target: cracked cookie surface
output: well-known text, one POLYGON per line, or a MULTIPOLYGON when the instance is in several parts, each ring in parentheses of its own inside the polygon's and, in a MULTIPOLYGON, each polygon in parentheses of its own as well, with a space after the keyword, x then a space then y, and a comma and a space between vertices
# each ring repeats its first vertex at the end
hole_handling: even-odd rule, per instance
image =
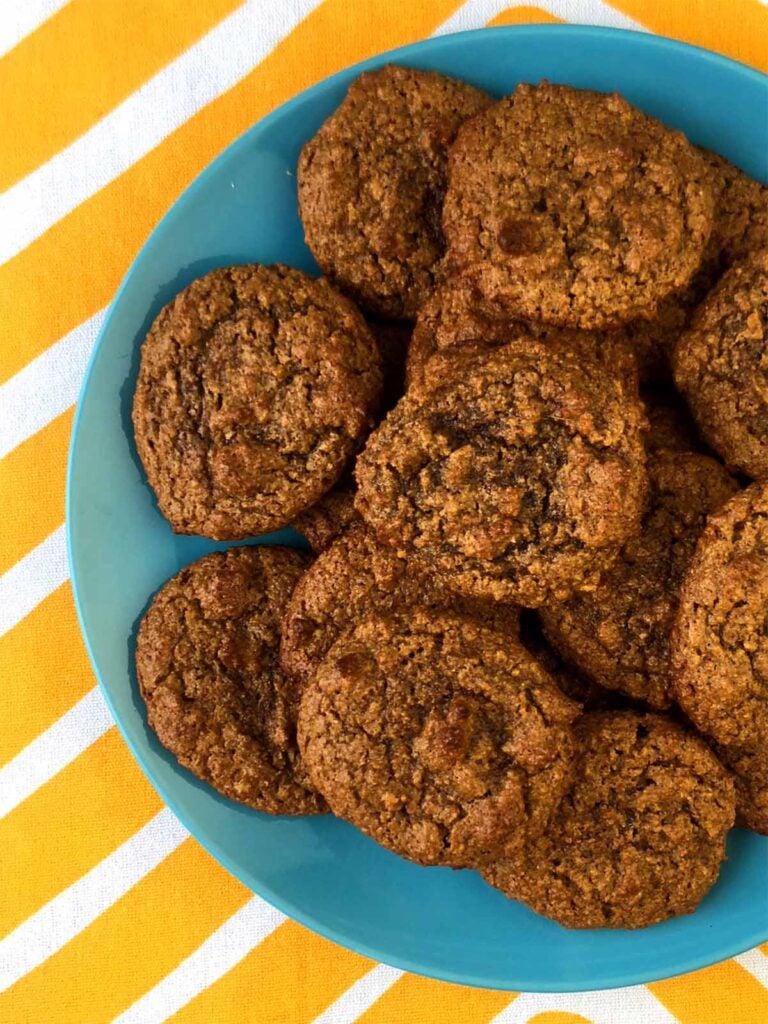
POLYGON ((312 779, 337 815, 346 818, 389 849, 419 863, 473 866, 525 841, 545 828, 569 782, 573 751, 571 723, 580 709, 566 698, 521 645, 468 618, 421 608, 411 608, 401 614, 375 615, 361 621, 331 648, 302 696, 299 720, 299 743, 312 779))
POLYGON ((483 869, 485 879, 511 897, 569 928, 640 928, 693 911, 715 882, 725 855, 725 837, 734 820, 734 792, 731 778, 701 739, 663 716, 630 712, 587 713, 574 727, 577 746, 573 783, 547 831, 513 856, 483 869))
POLYGON ((702 535, 683 586, 672 641, 672 667, 675 698, 696 727, 717 744, 718 753, 736 777, 740 816, 751 828, 768 834, 768 483, 750 485, 713 516, 702 535))
POLYGON ((271 814, 311 814, 326 811, 324 802, 311 787, 296 747, 297 688, 280 670, 278 662, 280 616, 294 586, 309 560, 294 549, 254 546, 210 554, 182 570, 158 592, 142 621, 137 638, 136 665, 140 691, 146 705, 149 723, 161 742, 188 770, 226 796, 271 814))
POLYGON ((330 490, 371 424, 381 386, 378 350, 356 307, 322 280, 317 280, 289 267, 250 265, 218 269, 193 282, 160 312, 143 344, 133 409, 136 446, 160 509, 177 533, 198 533, 214 539, 237 539, 282 527, 330 490))
POLYGON ((640 533, 631 539, 591 593, 576 594, 571 600, 539 610, 547 639, 565 659, 606 688, 620 691, 660 709, 670 705, 669 638, 678 601, 679 590, 707 516, 723 505, 739 488, 720 463, 704 455, 670 451, 654 453, 648 460, 649 493, 640 533))
POLYGON ((698 308, 688 329, 681 336, 672 355, 675 383, 686 399, 703 437, 731 468, 755 479, 768 478, 768 249, 732 266, 698 308))
POLYGON ((489 104, 489 96, 468 84, 443 75, 390 65, 377 71, 363 73, 351 86, 343 102, 302 150, 298 168, 299 207, 307 243, 321 268, 369 312, 394 319, 412 319, 434 285, 437 266, 445 248, 440 224, 448 150, 462 121, 489 104))
POLYGON ((646 483, 642 435, 646 421, 638 398, 631 399, 622 383, 609 377, 603 368, 564 349, 521 341, 483 354, 461 375, 422 395, 407 394, 370 437, 356 464, 356 508, 380 541, 414 561, 414 567, 438 574, 445 586, 465 595, 518 603, 530 607, 568 597, 575 590, 593 587, 628 538, 638 530, 646 483))
POLYGON ((688 283, 699 265, 712 228, 713 194, 706 163, 681 134, 640 112, 617 94, 602 94, 543 83, 539 87, 523 84, 510 96, 468 121, 459 131, 449 159, 449 182, 443 209, 448 267, 472 278, 486 297, 501 302, 517 315, 563 326, 597 328, 624 323, 637 317, 652 318, 660 300, 688 283))

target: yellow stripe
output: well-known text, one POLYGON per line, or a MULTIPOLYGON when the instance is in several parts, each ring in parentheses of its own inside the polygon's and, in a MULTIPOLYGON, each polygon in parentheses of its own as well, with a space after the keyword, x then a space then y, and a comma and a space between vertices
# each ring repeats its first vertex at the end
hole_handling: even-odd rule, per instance
POLYGON ((179 55, 240 4, 243 0, 208 0, 204 3, 190 3, 186 0, 123 0, 119 6, 102 0, 73 0, 0 60, 0 138, 14 142, 0 147, 0 192, 6 189, 72 142, 165 65, 179 55))
POLYGON ((328 0, 314 11, 244 80, 199 112, 121 176, 71 212, 16 257, 0 267, 0 322, 3 326, 3 343, 0 347, 0 381, 7 379, 49 346, 108 303, 142 241, 183 188, 230 141, 276 105, 326 75, 374 53, 427 35, 459 5, 458 0, 428 0, 403 7, 395 20, 384 5, 370 0, 350 4, 344 0, 328 0), (333 45, 317 45, 322 39, 333 40, 333 45))
POLYGON ((0 506, 3 510, 3 530, 0 536, 0 574, 5 572, 60 525, 64 518, 64 500, 67 450, 72 426, 72 411, 68 410, 0 460, 0 506))
POLYGON ((665 0, 610 0, 611 6, 640 22, 653 32, 707 48, 753 66, 763 71, 768 71, 768 9, 758 0, 688 0, 684 3, 665 0))
POLYGON ((338 947, 292 922, 286 922, 265 939, 230 971, 169 1019, 176 1024, 238 1024, 246 1020, 257 1020, 259 1024, 301 1024, 312 1020, 373 966, 372 962, 338 947), (252 1003, 252 1010, 243 1012, 244 993, 252 1003))
POLYGON ((160 799, 144 778, 116 729, 113 728, 0 822, 0 872, 5 890, 5 898, 0 901, 0 935, 9 932, 63 889, 73 883, 132 835, 162 808, 160 799))
POLYGON ((0 765, 4 764, 65 713, 94 686, 95 682, 79 632, 69 583, 56 589, 13 629, 0 638, 0 680, 2 684, 4 707, 13 713, 5 714, 0 732, 0 765))
POLYGON ((188 956, 251 897, 249 892, 214 862, 194 840, 189 839, 62 949, 0 996, 0 1020, 34 1024, 92 1024, 109 1021, 136 1001, 188 956))
POLYGON ((411 1024, 433 1024, 438 1021, 442 1024, 487 1024, 517 997, 517 993, 472 989, 412 975, 404 975, 389 989, 357 1020, 356 1024, 390 1024, 401 1021, 411 1024))
POLYGON ((488 22, 489 27, 520 24, 563 23, 564 19, 558 17, 545 10, 535 6, 522 5, 518 7, 509 8, 499 13, 488 22))
POLYGON ((694 973, 646 985, 652 994, 683 1024, 762 1024, 768 1021, 768 991, 753 976, 734 961, 727 961, 694 973))

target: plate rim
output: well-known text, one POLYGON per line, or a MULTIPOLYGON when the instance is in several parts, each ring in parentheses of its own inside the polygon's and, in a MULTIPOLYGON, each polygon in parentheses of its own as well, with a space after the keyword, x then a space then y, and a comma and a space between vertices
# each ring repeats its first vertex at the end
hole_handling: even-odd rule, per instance
POLYGON ((212 837, 203 839, 195 832, 194 822, 155 776, 138 744, 130 738, 104 681, 87 632, 74 554, 72 529, 73 477, 82 406, 105 335, 110 332, 115 310, 138 263, 144 260, 156 240, 161 237, 178 205, 193 198, 218 167, 251 141, 252 136, 278 120, 287 108, 299 107, 340 79, 392 61, 422 60, 425 48, 432 50, 483 34, 526 36, 578 36, 600 40, 631 38, 636 46, 669 51, 670 55, 691 51, 707 62, 725 67, 768 89, 768 75, 744 63, 697 45, 642 31, 587 25, 561 24, 536 24, 486 27, 430 37, 384 51, 336 71, 288 98, 237 136, 185 186, 139 247, 113 296, 91 352, 78 393, 67 456, 65 496, 65 535, 71 586, 79 629, 97 683, 121 736, 144 775, 165 804, 195 840, 250 891, 299 924, 342 947, 370 959, 375 964, 382 963, 407 972, 455 984, 492 990, 548 993, 598 991, 624 988, 679 976, 727 960, 768 941, 768 928, 734 942, 714 961, 709 954, 689 957, 670 974, 663 969, 621 974, 621 981, 588 979, 570 983, 567 989, 556 981, 538 980, 535 988, 513 983, 505 977, 489 977, 436 966, 427 968, 413 959, 378 949, 364 941, 348 937, 283 897, 274 893, 269 884, 255 885, 212 837))

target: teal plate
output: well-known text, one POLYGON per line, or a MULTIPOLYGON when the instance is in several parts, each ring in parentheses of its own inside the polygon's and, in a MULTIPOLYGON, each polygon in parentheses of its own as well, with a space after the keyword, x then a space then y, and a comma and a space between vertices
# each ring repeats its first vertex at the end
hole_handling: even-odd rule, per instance
MULTIPOLYGON (((683 130, 695 142, 716 150, 762 181, 768 179, 768 78, 706 51, 646 35, 570 26, 489 29, 433 39, 373 59, 332 77, 280 107, 236 141, 198 177, 167 214, 138 255, 115 298, 86 375, 74 426, 68 475, 67 516, 71 573, 80 621, 95 671, 123 736, 154 786, 191 833, 237 878, 295 920, 354 951, 401 968, 455 982, 510 990, 569 991, 628 985, 682 973, 735 954, 768 939, 768 839, 735 830, 720 880, 695 914, 644 930, 570 932, 505 899, 473 873, 421 868, 395 857, 340 820, 271 818, 225 800, 180 768, 148 729, 132 666, 136 625, 155 590, 179 568, 217 546, 202 539, 175 536, 157 510, 133 448, 130 413, 140 342, 160 307, 189 282, 214 267, 250 261, 283 261, 309 271, 317 270, 303 242, 296 201, 295 168, 300 148, 341 100, 349 83, 363 70, 393 61, 456 75, 499 95, 523 81, 549 80, 606 91, 617 90, 646 111, 683 130)), ((288 529, 256 541, 300 544, 300 537, 288 529)))

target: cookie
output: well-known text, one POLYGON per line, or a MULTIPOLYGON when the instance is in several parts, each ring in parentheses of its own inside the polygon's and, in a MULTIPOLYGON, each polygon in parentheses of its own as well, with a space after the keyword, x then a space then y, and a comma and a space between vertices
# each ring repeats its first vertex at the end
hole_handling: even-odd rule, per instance
POLYGON ((670 706, 669 637, 677 605, 679 590, 707 516, 719 508, 739 489, 722 465, 707 456, 683 452, 657 451, 648 459, 649 493, 640 533, 628 541, 618 558, 591 592, 578 594, 566 602, 541 608, 540 614, 547 640, 566 660, 605 688, 621 691, 658 709, 670 706))
POLYGON ((341 476, 347 462, 371 424, 381 386, 378 351, 369 330, 353 305, 325 282, 287 267, 253 265, 218 269, 193 282, 160 312, 144 342, 133 406, 133 421, 137 449, 160 509, 177 533, 197 533, 215 539, 236 539, 282 527, 326 493, 341 476))
POLYGON ((660 384, 643 387, 641 392, 649 427, 646 437, 646 449, 650 452, 665 450, 685 452, 703 452, 703 445, 697 433, 695 424, 685 403, 671 386, 660 384))
POLYGON ((736 774, 740 816, 751 828, 768 834, 768 483, 755 483, 730 500, 709 522, 700 539, 681 590, 679 606, 671 642, 671 662, 675 698, 699 731, 718 744, 718 753, 736 774))
POLYGON ((686 399, 703 438, 724 460, 731 469, 759 480, 768 476, 768 280, 768 250, 763 250, 729 269, 697 310, 689 327, 680 337, 673 355, 674 381, 686 399))
POLYGON ((388 612, 415 604, 448 610, 475 617, 479 621, 512 638, 517 637, 518 613, 515 607, 462 598, 448 590, 433 573, 422 577, 395 549, 382 546, 361 521, 357 520, 317 558, 300 579, 287 605, 282 625, 281 666, 289 674, 303 684, 311 677, 330 648, 343 633, 372 612, 388 612))
POLYGON ((298 200, 306 241, 322 270, 372 314, 395 319, 412 319, 434 285, 436 268, 445 248, 439 220, 446 183, 447 151, 461 123, 491 102, 486 94, 463 82, 436 73, 391 66, 362 74, 350 87, 343 102, 302 150, 298 166, 298 200))
POLYGON ((483 869, 484 878, 510 897, 568 928, 641 928, 694 910, 715 882, 725 855, 725 837, 734 820, 734 793, 732 780, 702 740, 665 716, 630 712, 596 712, 584 716, 575 726, 577 750, 573 784, 546 833, 510 857, 483 869))
POLYGON ((209 554, 179 572, 155 595, 138 631, 135 660, 140 691, 146 705, 148 721, 162 743, 185 768, 229 798, 268 813, 301 815, 325 812, 324 802, 311 787, 296 746, 297 688, 279 669, 279 621, 284 607, 308 560, 292 548, 255 546, 209 554))
POLYGON ((499 305, 485 299, 469 279, 454 277, 441 282, 419 312, 409 345, 406 367, 406 382, 409 389, 433 386, 435 378, 444 376, 454 358, 459 357, 461 362, 456 363, 458 370, 478 352, 508 344, 520 337, 530 337, 549 345, 564 345, 573 349, 582 357, 596 361, 610 373, 625 380, 630 388, 636 388, 638 375, 636 360, 631 347, 619 331, 590 332, 551 327, 547 325, 513 318, 499 305))
POLYGON ((292 526, 305 537, 314 553, 318 554, 327 549, 336 538, 343 533, 355 518, 354 503, 354 485, 351 477, 346 477, 314 505, 296 517, 292 526))
POLYGON ((362 620, 333 645, 303 694, 299 718, 299 745, 313 781, 338 816, 347 819, 388 849, 419 863, 468 867, 518 847, 546 826, 569 782, 573 752, 571 724, 578 712, 521 645, 468 618, 424 608, 411 608, 400 614, 374 615, 362 620))
POLYGON ((450 154, 448 187, 443 209, 443 228, 448 246, 447 267, 473 279, 486 297, 505 304, 513 314, 532 320, 585 329, 601 328, 653 316, 661 299, 690 281, 700 262, 712 228, 713 196, 706 164, 683 135, 640 112, 621 97, 543 83, 537 87, 522 83, 511 95, 462 125, 450 154))
POLYGON ((589 360, 580 360, 569 350, 520 341, 480 356, 465 373, 421 396, 408 393, 370 437, 356 464, 356 509, 380 541, 413 560, 415 568, 440 575, 445 586, 467 596, 511 602, 530 607, 565 598, 578 589, 592 588, 639 526, 646 483, 642 437, 644 419, 639 399, 632 400, 622 385, 589 360))

